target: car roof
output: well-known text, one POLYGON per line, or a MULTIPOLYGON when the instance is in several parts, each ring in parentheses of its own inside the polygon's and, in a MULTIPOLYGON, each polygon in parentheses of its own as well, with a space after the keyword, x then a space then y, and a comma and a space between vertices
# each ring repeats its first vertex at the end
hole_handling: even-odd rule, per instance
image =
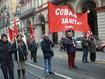
POLYGON ((80 38, 84 36, 82 35, 80 36, 74 36, 74 38, 80 38))

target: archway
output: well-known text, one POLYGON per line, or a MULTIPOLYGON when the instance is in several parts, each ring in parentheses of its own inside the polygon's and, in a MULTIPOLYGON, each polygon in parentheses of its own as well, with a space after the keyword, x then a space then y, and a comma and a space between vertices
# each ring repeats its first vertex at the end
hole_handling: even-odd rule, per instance
POLYGON ((94 35, 98 35, 98 29, 97 20, 97 16, 95 8, 96 8, 96 4, 92 1, 88 1, 82 4, 82 12, 85 12, 89 10, 88 17, 88 23, 92 32, 94 35))

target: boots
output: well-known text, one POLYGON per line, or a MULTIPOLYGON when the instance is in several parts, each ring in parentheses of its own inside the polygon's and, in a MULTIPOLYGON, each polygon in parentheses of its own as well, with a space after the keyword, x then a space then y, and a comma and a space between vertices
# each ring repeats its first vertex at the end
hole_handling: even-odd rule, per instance
POLYGON ((18 75, 18 79, 22 78, 21 77, 21 70, 17 70, 18 75))
POLYGON ((26 79, 25 74, 25 69, 22 69, 22 71, 23 79, 26 79))

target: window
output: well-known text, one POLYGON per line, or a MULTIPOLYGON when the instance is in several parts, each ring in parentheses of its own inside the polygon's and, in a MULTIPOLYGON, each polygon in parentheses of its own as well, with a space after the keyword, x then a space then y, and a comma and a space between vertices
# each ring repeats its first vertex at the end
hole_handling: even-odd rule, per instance
POLYGON ((26 3, 27 9, 28 11, 29 8, 28 3, 27 5, 26 3))
POLYGON ((102 0, 102 6, 105 6, 105 0, 102 0))
POLYGON ((25 4, 24 8, 25 6, 25 13, 27 10, 27 6, 25 4))
POLYGON ((23 12, 25 12, 25 6, 23 6, 23 12))
POLYGON ((35 0, 35 8, 38 7, 37 0, 35 0))
POLYGON ((20 28, 22 28, 22 22, 20 22, 20 28))
POLYGON ((32 18, 32 22, 34 25, 34 15, 32 18))
POLYGON ((37 0, 37 8, 39 5, 39 1, 41 0, 37 0))
POLYGON ((29 9, 31 9, 32 6, 30 1, 28 4, 29 9))
POLYGON ((35 0, 32 0, 32 8, 36 7, 35 6, 35 0))
POLYGON ((43 0, 43 4, 48 2, 48 0, 43 0))
POLYGON ((43 0, 38 0, 39 4, 40 7, 43 3, 43 0))

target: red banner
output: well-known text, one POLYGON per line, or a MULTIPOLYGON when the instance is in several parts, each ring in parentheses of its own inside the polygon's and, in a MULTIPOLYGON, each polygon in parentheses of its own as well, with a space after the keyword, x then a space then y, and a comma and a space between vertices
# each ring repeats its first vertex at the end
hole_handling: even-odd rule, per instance
POLYGON ((10 28, 8 28, 9 35, 10 41, 13 41, 13 30, 10 28))
POLYGON ((48 11, 49 25, 49 31, 50 33, 64 31, 71 30, 71 29, 75 31, 86 32, 90 31, 89 24, 88 26, 87 19, 87 13, 83 13, 79 14, 74 13, 68 6, 55 6, 54 4, 50 3, 48 5, 48 11))
POLYGON ((16 23, 16 18, 14 21, 14 40, 18 34, 18 29, 16 23))

